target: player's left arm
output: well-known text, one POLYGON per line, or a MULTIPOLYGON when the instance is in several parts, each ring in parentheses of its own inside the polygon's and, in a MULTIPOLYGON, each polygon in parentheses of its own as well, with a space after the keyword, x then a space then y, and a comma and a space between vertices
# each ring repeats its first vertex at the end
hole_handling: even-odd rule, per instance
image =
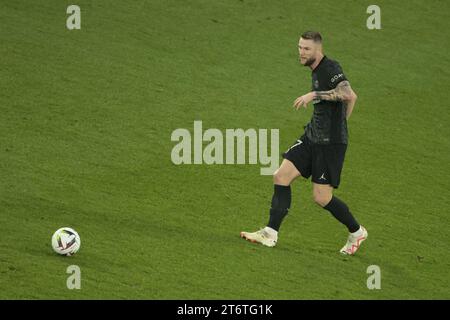
MULTIPOLYGON (((345 94, 347 98, 342 100, 343 102, 346 106, 346 119, 348 120, 350 117, 354 108, 355 104, 356 104, 357 96, 356 94, 351 87, 349 82, 347 81, 342 81, 341 83, 346 82, 349 84, 345 86, 348 88, 344 90, 348 90, 347 91, 345 94)), ((337 87, 339 86, 339 83, 337 87)))
POLYGON ((341 101, 345 103, 347 107, 347 111, 346 116, 348 120, 353 110, 354 106, 356 102, 357 96, 352 89, 349 80, 343 80, 337 84, 336 88, 328 91, 313 91, 306 94, 296 99, 294 103, 294 107, 298 109, 303 106, 306 108, 308 103, 315 99, 319 100, 336 101, 341 101))
POLYGON ((338 83, 335 89, 327 91, 313 91, 313 99, 332 101, 343 101, 347 102, 352 100, 356 100, 357 96, 352 89, 349 80, 345 80, 338 83))

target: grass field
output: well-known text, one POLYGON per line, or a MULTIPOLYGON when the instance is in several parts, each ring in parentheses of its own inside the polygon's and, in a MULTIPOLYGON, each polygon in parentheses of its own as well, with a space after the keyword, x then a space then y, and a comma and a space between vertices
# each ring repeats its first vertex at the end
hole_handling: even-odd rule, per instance
POLYGON ((0 0, 0 299, 450 299, 450 197, 450 139, 447 80, 450 76, 449 1, 380 1, 382 30, 366 29, 368 1, 288 1, 250 0, 122 1, 0 0), (310 90, 310 70, 299 66, 297 48, 298 35, 309 28, 321 31, 326 55, 339 61, 359 98, 349 123, 350 139, 341 185, 336 194, 347 202, 358 220, 369 229, 369 238, 355 257, 342 257, 338 252, 347 237, 346 229, 311 201, 311 182, 304 180, 294 183, 292 208, 281 229, 279 244, 273 249, 251 244, 239 238, 240 230, 252 231, 266 224, 273 187, 271 177, 260 175, 260 165, 173 165, 171 133, 178 128, 193 130, 194 120, 203 120, 203 128, 279 128, 281 153, 300 135, 313 110, 292 110, 293 99, 310 90), (49 241, 53 232, 63 225, 77 229, 82 239, 81 250, 71 258, 54 255, 49 241), (66 29, 66 7, 74 3, 81 7, 81 30, 66 29), (67 290, 67 266, 76 264, 81 268, 82 290, 67 290), (366 269, 373 264, 381 268, 381 290, 368 290, 366 269))

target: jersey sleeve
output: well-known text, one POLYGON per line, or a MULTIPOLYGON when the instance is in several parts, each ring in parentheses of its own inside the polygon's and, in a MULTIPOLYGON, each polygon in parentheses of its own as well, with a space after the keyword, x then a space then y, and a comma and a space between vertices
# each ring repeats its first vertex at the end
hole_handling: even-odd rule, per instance
POLYGON ((348 80, 347 79, 341 67, 338 62, 333 61, 333 63, 329 65, 328 72, 328 76, 327 74, 328 79, 328 83, 330 90, 335 89, 338 84, 339 83, 343 81, 348 80))

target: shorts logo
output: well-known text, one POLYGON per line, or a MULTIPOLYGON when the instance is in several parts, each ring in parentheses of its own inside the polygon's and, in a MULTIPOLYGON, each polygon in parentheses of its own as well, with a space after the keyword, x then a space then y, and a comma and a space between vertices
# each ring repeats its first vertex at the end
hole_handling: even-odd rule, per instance
POLYGON ((324 178, 324 172, 321 177, 320 176, 319 180, 326 180, 325 176, 324 178))

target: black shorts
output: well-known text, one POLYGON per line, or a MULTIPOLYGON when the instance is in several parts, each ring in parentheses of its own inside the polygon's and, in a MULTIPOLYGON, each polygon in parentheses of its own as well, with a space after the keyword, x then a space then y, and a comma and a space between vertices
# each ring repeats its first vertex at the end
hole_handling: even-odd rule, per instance
POLYGON ((307 179, 311 176, 312 182, 319 184, 326 184, 338 188, 340 181, 340 177, 343 166, 347 145, 345 144, 331 144, 327 145, 311 144, 310 140, 303 134, 283 155, 284 158, 292 162, 303 177, 307 179))

